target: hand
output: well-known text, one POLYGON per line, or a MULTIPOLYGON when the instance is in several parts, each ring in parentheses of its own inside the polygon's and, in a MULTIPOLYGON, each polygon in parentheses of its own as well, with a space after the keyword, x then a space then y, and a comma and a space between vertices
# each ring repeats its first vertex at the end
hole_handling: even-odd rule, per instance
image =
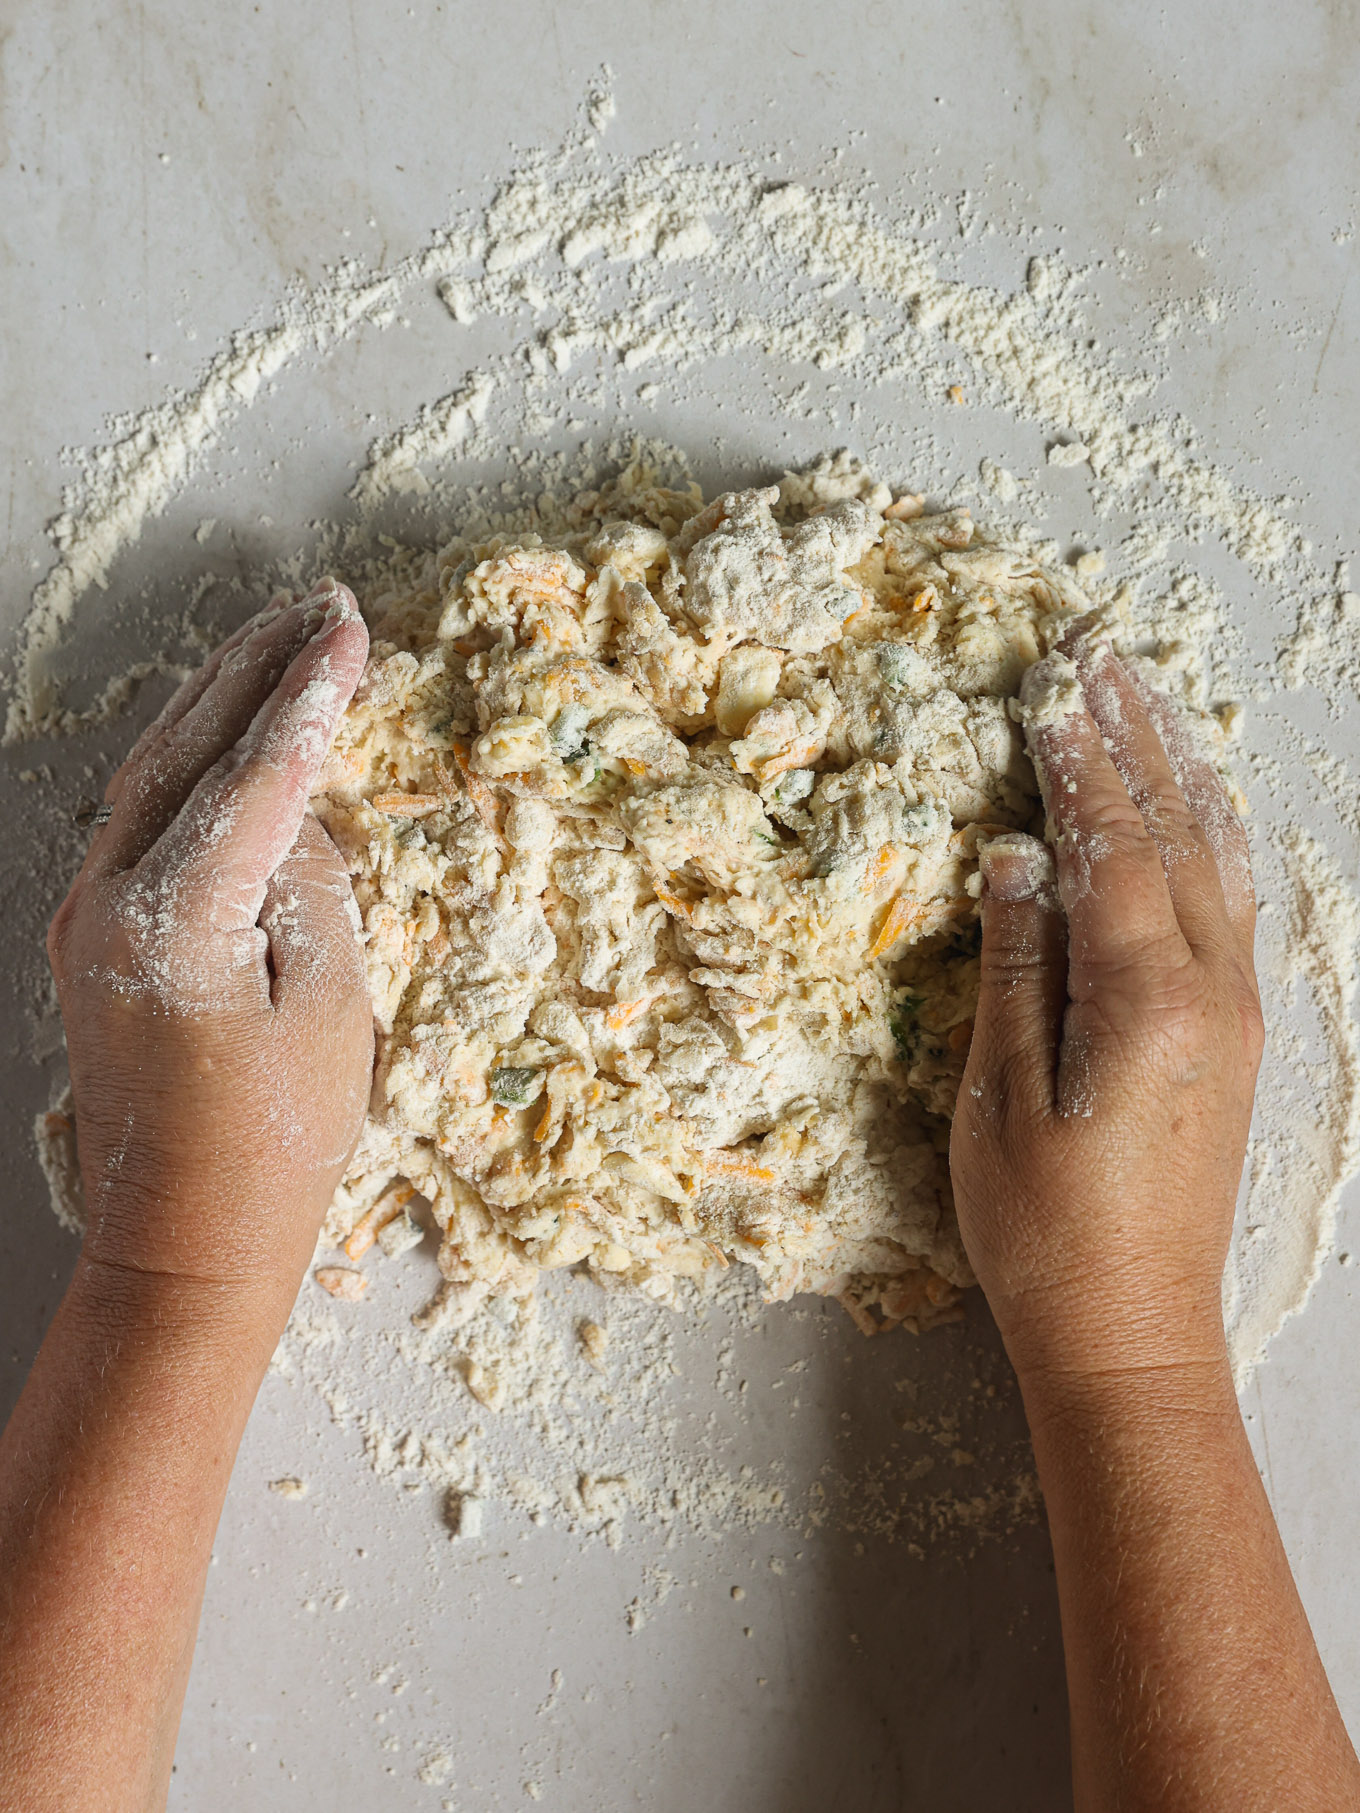
POLYGON ((311 1254, 321 1219, 362 1124, 372 1067, 372 1024, 348 873, 324 830, 307 812, 308 795, 365 663, 368 636, 351 593, 328 580, 297 604, 283 601, 251 620, 180 689, 108 785, 112 812, 50 929, 48 948, 66 1030, 88 1224, 81 1265, 115 1280, 170 1280, 179 1294, 203 1285, 218 1304, 238 1297, 269 1305, 268 1320, 281 1326, 311 1254))
POLYGON ((1255 908, 1245 836, 1213 766, 1200 754, 1174 706, 1079 627, 1065 648, 1031 670, 1022 695, 1030 745, 1055 838, 1053 855, 1033 838, 999 838, 982 853, 982 981, 975 1031, 952 1132, 951 1167, 962 1237, 1023 1383, 1153 1371, 1184 1361, 1221 1365, 1223 1338, 1220 1291, 1263 1040, 1252 954, 1255 908))

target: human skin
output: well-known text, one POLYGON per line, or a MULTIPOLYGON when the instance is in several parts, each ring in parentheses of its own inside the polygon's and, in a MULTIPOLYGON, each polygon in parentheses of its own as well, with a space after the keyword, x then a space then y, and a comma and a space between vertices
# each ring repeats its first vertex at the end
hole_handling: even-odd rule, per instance
MULTIPOLYGON (((76 1272, 0 1446, 0 1810, 126 1813, 163 1807, 213 1535, 240 1435, 362 1118, 371 1067, 371 1024, 344 866, 305 806, 333 727, 361 672, 368 641, 348 593, 335 587, 249 624, 176 698, 109 786, 115 810, 53 925, 49 946, 67 1028, 90 1226, 76 1272)), ((1226 1364, 1218 1292, 1260 1045, 1245 845, 1215 777, 1180 744, 1170 712, 1107 657, 1079 642, 1076 673, 1089 707, 1031 735, 1055 824, 1063 911, 1050 895, 1051 859, 1033 839, 994 842, 983 855, 983 991, 953 1139, 960 1224, 1022 1381, 1057 1557, 1073 1716, 1074 1770, 1079 1811, 1355 1807, 1360 1784, 1243 1435, 1226 1364), (1147 713, 1177 748, 1181 794, 1147 713)))
POLYGON ((1054 1545, 1069 1693, 1077 1813, 1337 1813, 1360 1806, 1360 1772, 1316 1651, 1239 1415, 1225 1343, 1220 1294, 1263 1039, 1252 955, 1255 908, 1245 836, 1220 783, 1168 703, 1083 628, 1026 679, 1029 702, 1064 681, 1076 708, 1028 726, 1054 844, 1001 839, 982 855, 982 995, 952 1133, 951 1166, 962 1235, 1019 1377, 1054 1545))
POLYGON ((214 1532, 241 1433, 363 1117, 372 1065, 372 1026, 346 868, 305 802, 367 654, 367 634, 350 593, 329 584, 299 604, 262 613, 181 690, 108 787, 113 808, 50 932, 49 950, 66 1027, 89 1225, 77 1268, 0 1445, 0 1807, 7 1813, 111 1813, 163 1807, 214 1532))

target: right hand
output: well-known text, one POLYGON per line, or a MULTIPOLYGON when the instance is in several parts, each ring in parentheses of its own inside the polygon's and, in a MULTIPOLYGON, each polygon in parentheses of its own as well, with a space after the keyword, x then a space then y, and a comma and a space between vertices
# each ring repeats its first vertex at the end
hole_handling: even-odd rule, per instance
POLYGON ((1195 748, 1173 705, 1078 627, 1059 653, 1031 670, 1022 698, 1033 701, 1056 674, 1079 686, 1082 705, 1030 727, 1029 742, 1055 837, 1053 852, 1033 838, 1001 838, 983 850, 981 990, 972 1045, 952 1129, 951 1168, 962 1238, 1022 1382, 1072 1383, 1190 1363, 1223 1364, 1222 1283, 1264 1034, 1252 958, 1255 907, 1245 835, 1215 769, 1195 748))

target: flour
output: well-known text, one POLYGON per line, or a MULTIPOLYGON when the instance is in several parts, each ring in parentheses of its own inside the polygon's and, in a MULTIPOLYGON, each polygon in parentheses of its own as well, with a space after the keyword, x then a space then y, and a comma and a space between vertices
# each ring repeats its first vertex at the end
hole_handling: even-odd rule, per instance
MULTIPOLYGON (((460 1543, 551 1520, 616 1547, 637 1528, 719 1544, 732 1529, 804 1535, 826 1527, 903 1543, 915 1554, 940 1545, 964 1552, 1034 1521, 1039 1499, 1012 1383, 993 1357, 949 1361, 948 1410, 931 1410, 921 1386, 890 1364, 873 1423, 873 1459, 851 1464, 830 1453, 820 1463, 792 1463, 785 1452, 784 1419, 826 1415, 825 1401, 811 1368, 841 1351, 835 1323, 800 1310, 783 1338, 789 1366, 771 1390, 751 1392, 742 1369, 757 1347, 768 1355, 772 1332, 751 1281, 734 1271, 691 1293, 684 1316, 560 1273, 533 1299, 442 1292, 410 1321, 400 1312, 432 1275, 427 1260, 424 1271, 382 1274, 383 1307, 335 1309, 308 1284, 273 1362, 274 1379, 320 1395, 338 1427, 356 1437, 372 1470, 403 1493, 430 1494, 429 1515, 460 1543), (594 1362, 575 1337, 581 1310, 606 1336, 594 1362), (709 1430, 701 1444, 686 1433, 697 1415, 709 1430)), ((665 1594, 658 1589, 629 1614, 636 1628, 665 1594)))
MULTIPOLYGON (((780 181, 757 164, 692 165, 671 151, 624 164, 603 164, 592 136, 576 134, 556 159, 541 155, 505 180, 487 209, 462 216, 383 273, 346 264, 329 283, 289 294, 273 326, 237 335, 192 390, 114 425, 114 438, 93 453, 72 455, 80 473, 52 530, 60 557, 33 595, 6 732, 10 742, 62 725, 61 685, 53 665, 84 593, 104 584, 111 563, 285 368, 306 356, 325 357, 362 327, 390 325, 397 304, 435 283, 458 326, 490 318, 506 323, 512 342, 459 391, 376 443, 359 491, 362 505, 420 487, 421 462, 452 446, 474 448, 493 384, 504 401, 510 439, 529 422, 545 428, 600 393, 596 379, 565 380, 599 354, 628 374, 652 366, 673 376, 737 355, 756 357, 770 372, 773 407, 803 414, 805 387, 780 391, 778 380, 801 370, 839 373, 865 397, 913 382, 928 391, 942 362, 963 361, 974 393, 1046 432, 1054 465, 1085 465, 1096 510, 1133 507, 1129 547, 1112 552, 1115 580, 1137 581, 1158 528, 1189 542, 1217 536, 1257 579, 1298 592, 1302 632, 1281 675, 1287 685, 1318 684, 1333 695, 1360 672, 1360 642, 1348 627, 1344 652, 1319 647, 1313 627, 1334 610, 1334 588, 1281 499, 1269 500, 1238 484, 1200 452, 1189 424, 1145 409, 1158 378, 1095 351, 1082 305, 1087 274, 1052 256, 1027 260, 1024 281, 1011 293, 946 277, 941 247, 882 216, 866 195, 846 186, 814 190, 780 181)), ((613 101, 601 89, 590 112, 602 124, 613 101)))
POLYGON ((400 290, 396 279, 360 277, 349 271, 328 286, 288 296, 273 327, 236 334, 190 393, 172 392, 164 402, 136 414, 111 420, 115 438, 94 451, 70 450, 79 477, 63 494, 63 510, 48 528, 60 556, 37 587, 21 633, 17 681, 8 711, 4 740, 8 745, 50 731, 81 727, 66 721, 50 663, 70 631, 78 602, 92 587, 104 590, 114 559, 137 541, 147 520, 161 513, 202 461, 221 445, 231 423, 260 397, 270 379, 309 350, 324 356, 361 323, 374 320, 400 290))
MULTIPOLYGON (((112 679, 70 673, 85 617, 122 555, 195 474, 228 450, 244 415, 356 335, 386 330, 425 301, 451 339, 429 402, 359 453, 350 505, 321 531, 325 561, 359 574, 385 511, 423 504, 472 536, 556 532, 560 497, 617 469, 604 444, 678 385, 718 407, 732 397, 761 430, 742 439, 763 447, 774 425, 838 442, 837 387, 883 472, 959 509, 984 496, 1038 523, 1049 486, 1080 487, 1093 522, 1076 575, 1115 625, 1138 625, 1165 682, 1236 730, 1243 700, 1312 685, 1338 710, 1360 683, 1360 611, 1346 570, 1312 551, 1292 503, 1240 485, 1157 396, 1164 354, 1181 321, 1162 313, 1125 358, 1105 350, 1095 295, 1102 273, 1014 246, 1009 280, 978 282, 938 208, 915 209, 847 183, 787 184, 772 160, 708 166, 671 151, 632 161, 606 159, 597 141, 615 107, 607 79, 588 98, 585 123, 560 151, 523 159, 492 196, 380 271, 351 264, 284 298, 270 324, 235 336, 190 388, 135 416, 113 420, 104 446, 71 456, 77 472, 52 531, 57 558, 36 589, 18 652, 5 740, 86 729, 130 707, 141 681, 178 667, 166 649, 185 633, 177 624, 112 679), (1032 456, 975 445, 965 472, 923 439, 909 460, 892 453, 894 423, 935 421, 952 388, 968 409, 989 404, 1034 434, 1032 456), (1276 649, 1245 647, 1227 592, 1287 602, 1276 649), (463 466, 480 457, 516 474, 515 494, 467 491, 463 466), (533 449, 581 436, 579 484, 565 483, 565 458, 533 449), (1224 551, 1214 573, 1198 564, 1204 541, 1224 551)), ((495 1462, 461 1419, 465 1406, 514 1430, 575 1366, 601 1382, 634 1342, 660 1341, 666 1313, 639 1308, 624 1324, 592 1304, 588 1319, 609 1335, 599 1352, 563 1335, 555 1360, 525 1358, 508 1334, 472 1333, 454 1372, 438 1356, 461 1337, 450 1304, 422 1329, 358 1336, 355 1317, 375 1317, 400 1268, 385 1266, 366 1302, 299 1310, 292 1374, 327 1392, 336 1420, 362 1433, 374 1465, 394 1477, 481 1493, 472 1448, 482 1455, 487 1503, 585 1520, 580 1477, 640 1480, 617 1518, 680 1516, 713 1528, 725 1517, 796 1519, 777 1473, 742 1482, 735 1468, 684 1490, 676 1512, 646 1463, 601 1458, 599 1441, 565 1429, 571 1464, 495 1462), (443 1440, 423 1398, 432 1377, 448 1380, 460 1410, 443 1440), (414 1363, 421 1392, 405 1421, 383 1410, 414 1363), (343 1390, 334 1380, 346 1354, 367 1343, 379 1356, 343 1390), (472 1377, 500 1408, 493 1413, 471 1393, 472 1377)), ((1239 1374, 1259 1357, 1274 1327, 1301 1304, 1328 1244, 1337 1189, 1355 1165, 1354 930, 1348 880, 1320 843, 1273 849, 1257 838, 1262 891, 1278 903, 1271 1002, 1271 1040, 1248 1184, 1224 1293, 1239 1374), (1289 1030, 1298 988, 1315 1004, 1306 1036, 1289 1030)), ((1354 782, 1330 750, 1305 752, 1331 819, 1353 810, 1354 782)), ((1272 756, 1250 751, 1256 794, 1294 819, 1309 803, 1286 792, 1272 756)), ((363 600, 410 578, 428 554, 387 548, 363 600)), ((66 1200, 75 1168, 61 1119, 43 1126, 66 1200)), ((1187 305, 1183 325, 1212 332, 1218 299, 1187 305)), ((637 1368, 628 1387, 657 1394, 669 1375, 637 1368)), ((319 565, 311 547, 299 548, 288 577, 319 565)), ((1060 562, 1063 548, 1036 539, 1035 558, 1060 562)), ((1012 1514, 978 1494, 980 1521, 1012 1514)), ((204 523, 203 558, 221 541, 204 523)), ((1024 521, 997 527, 1023 539, 1024 521)))
POLYGON ((363 508, 398 492, 424 493, 430 488, 421 465, 449 457, 485 419, 495 382, 484 374, 474 374, 462 389, 423 409, 415 424, 373 443, 368 463, 349 493, 363 508))
POLYGON ((1286 1317, 1302 1308, 1323 1262, 1333 1247, 1340 1190, 1360 1163, 1360 1032, 1355 1021, 1360 983, 1360 902, 1316 837, 1290 826, 1271 839, 1284 867, 1285 913, 1265 916, 1261 934, 1262 970, 1271 1022, 1292 1074, 1272 1076, 1271 1087, 1281 1093, 1264 1128, 1253 1137, 1248 1156, 1248 1181, 1225 1281, 1225 1312, 1239 1380, 1262 1358, 1270 1338, 1286 1317), (1308 1003, 1303 1030, 1284 1032, 1284 996, 1308 1003))

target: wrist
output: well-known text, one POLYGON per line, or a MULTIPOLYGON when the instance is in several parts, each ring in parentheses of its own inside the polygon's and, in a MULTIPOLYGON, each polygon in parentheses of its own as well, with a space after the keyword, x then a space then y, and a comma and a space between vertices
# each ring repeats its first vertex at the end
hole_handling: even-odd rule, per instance
POLYGON ((294 1295, 242 1285, 236 1281, 195 1276, 126 1264, 97 1251, 82 1250, 66 1294, 64 1309, 78 1324, 123 1353, 143 1348, 181 1369, 199 1360, 226 1374, 262 1374, 276 1346, 292 1304, 294 1295))
POLYGON ((1226 1346, 1220 1341, 1217 1352, 1167 1352, 1158 1359, 1147 1355, 1110 1357, 1103 1363, 1074 1367, 1027 1364, 1016 1369, 1036 1454, 1073 1441, 1084 1451, 1107 1452, 1121 1444, 1158 1443, 1167 1432, 1241 1422, 1226 1346))
POLYGON ((1228 1370, 1219 1273, 1184 1278, 1156 1277, 1145 1266, 1131 1279, 1109 1271, 1079 1282, 1062 1281, 1009 1298, 992 1295, 991 1307, 1019 1380, 1039 1394, 1119 1389, 1121 1380, 1214 1377, 1228 1370))
POLYGON ((93 1293, 135 1310, 144 1301, 170 1314, 181 1304, 192 1323, 245 1325, 273 1322, 282 1330, 315 1249, 316 1241, 336 1180, 335 1175, 291 1174, 276 1167, 267 1175, 223 1161, 214 1167, 140 1164, 135 1175, 122 1175, 113 1187, 86 1189, 88 1216, 82 1254, 93 1293))

